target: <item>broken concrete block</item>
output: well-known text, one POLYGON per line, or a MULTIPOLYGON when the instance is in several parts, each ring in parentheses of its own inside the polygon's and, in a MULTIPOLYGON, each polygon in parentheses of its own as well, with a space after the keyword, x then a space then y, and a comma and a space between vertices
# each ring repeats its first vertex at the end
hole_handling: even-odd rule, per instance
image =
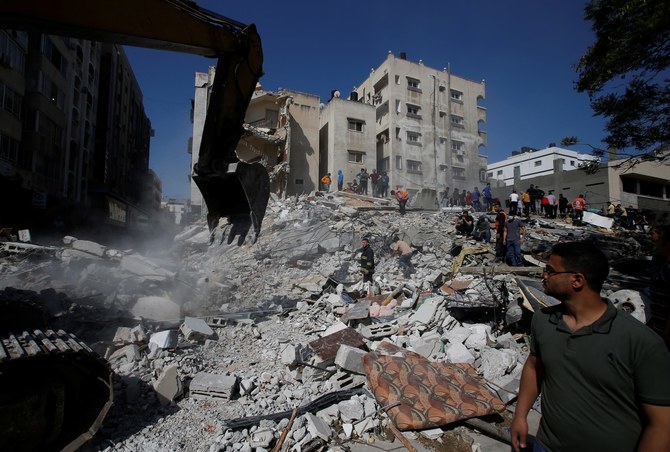
POLYGON ((383 323, 381 324, 374 324, 361 328, 360 333, 367 339, 377 339, 390 336, 394 334, 398 331, 398 327, 390 323, 383 323))
POLYGON ((457 326, 449 330, 444 332, 442 337, 451 343, 464 343, 468 337, 472 334, 471 328, 460 327, 462 326, 457 326))
POLYGON ((416 311, 410 318, 410 323, 429 324, 433 319, 438 309, 444 302, 444 297, 431 297, 423 302, 419 308, 416 311))
POLYGON ((335 358, 335 364, 345 370, 363 375, 365 375, 362 358, 367 352, 357 348, 346 345, 341 345, 335 358))
POLYGON ((207 339, 214 336, 214 332, 210 326, 202 319, 186 316, 180 328, 180 329, 186 340, 190 341, 203 342, 207 339))
POLYGON ((195 398, 214 398, 229 399, 234 395, 237 390, 237 378, 233 376, 215 374, 202 372, 195 375, 189 386, 190 394, 195 398))
POLYGON ((641 322, 646 323, 651 314, 649 309, 650 303, 646 296, 637 291, 624 289, 614 292, 608 297, 612 302, 615 307, 631 314, 635 318, 641 322))
POLYGON ((270 429, 259 429, 251 434, 250 446, 253 448, 257 448, 261 447, 264 448, 269 447, 270 443, 274 440, 274 432, 270 429))
POLYGON ((441 337, 437 334, 425 334, 421 337, 410 337, 409 343, 413 351, 427 358, 431 356, 436 353, 440 352, 442 347, 442 342, 441 337))
POLYGON ((475 362, 475 358, 465 345, 461 343, 455 343, 446 348, 446 353, 447 359, 449 363, 467 363, 471 364, 475 362))
POLYGON ((333 390, 338 390, 351 389, 362 386, 366 381, 366 377, 361 375, 355 375, 347 372, 339 371, 330 377, 328 381, 333 385, 333 390))
POLYGON ((179 305, 171 300, 163 297, 155 296, 148 296, 144 297, 140 297, 131 310, 131 313, 136 317, 140 317, 158 321, 175 321, 181 318, 181 310, 179 305))
POLYGON ((141 360, 141 355, 138 348, 136 344, 131 344, 117 350, 113 353, 111 355, 108 360, 109 362, 113 362, 118 360, 122 358, 125 358, 127 362, 132 362, 141 360))
POLYGON ((342 401, 337 404, 339 410, 340 416, 343 422, 350 422, 364 418, 364 409, 363 405, 356 399, 351 399, 349 400, 342 401))
POLYGON ((281 363, 288 366, 294 366, 297 362, 298 356, 297 352, 296 347, 288 343, 281 351, 281 363))
POLYGON ((320 438, 325 441, 328 441, 332 433, 331 429, 323 420, 311 413, 307 413, 304 415, 307 422, 307 431, 314 437, 320 438))
POLYGON ((491 336, 491 331, 490 326, 486 325, 478 324, 470 326, 471 333, 465 341, 465 345, 469 348, 480 349, 494 344, 495 342, 491 336))
POLYGON ((166 405, 177 398, 182 392, 182 385, 177 373, 177 365, 170 365, 165 368, 158 379, 154 384, 154 388, 161 404, 166 405))
POLYGON ((484 348, 481 352, 481 364, 479 370, 486 380, 493 380, 502 376, 511 371, 516 365, 518 361, 518 355, 514 350, 502 349, 484 348))
POLYGON ((95 242, 84 240, 76 240, 71 243, 72 248, 76 250, 94 255, 102 258, 105 254, 107 247, 106 247, 95 242))
POLYGON ((178 342, 178 333, 173 330, 167 330, 153 333, 150 338, 149 343, 150 348, 153 348, 152 345, 159 349, 171 349, 176 347, 178 342))
POLYGON ((123 327, 118 327, 113 340, 114 344, 121 344, 140 343, 146 341, 146 336, 143 329, 141 325, 139 325, 133 328, 123 327))

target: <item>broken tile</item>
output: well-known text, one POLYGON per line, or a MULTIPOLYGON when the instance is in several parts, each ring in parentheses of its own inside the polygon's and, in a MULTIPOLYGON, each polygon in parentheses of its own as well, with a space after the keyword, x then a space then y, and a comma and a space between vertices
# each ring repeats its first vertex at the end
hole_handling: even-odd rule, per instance
POLYGON ((356 348, 360 348, 364 346, 363 338, 357 331, 352 328, 348 327, 329 335, 313 341, 308 344, 322 360, 326 361, 334 359, 340 346, 343 344, 351 346, 356 348))

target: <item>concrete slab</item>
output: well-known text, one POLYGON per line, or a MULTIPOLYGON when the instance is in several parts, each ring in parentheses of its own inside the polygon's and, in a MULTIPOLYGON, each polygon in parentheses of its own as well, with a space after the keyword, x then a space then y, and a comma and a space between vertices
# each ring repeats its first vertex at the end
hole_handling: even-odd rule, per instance
POLYGON ((236 393, 238 384, 235 376, 222 375, 204 372, 202 372, 195 375, 189 386, 190 394, 195 398, 210 398, 229 399, 236 393))
POLYGON ((182 385, 178 375, 177 369, 178 369, 177 365, 170 365, 165 368, 154 385, 157 396, 162 405, 166 405, 177 398, 182 392, 182 385))
POLYGON ((348 371, 363 375, 365 374, 362 358, 367 352, 357 348, 346 345, 341 345, 335 357, 335 364, 341 368, 348 371))
POLYGON ((180 329, 186 340, 190 341, 203 342, 207 339, 214 336, 214 332, 204 319, 186 316, 180 328, 180 329))
POLYGON ((71 243, 71 247, 76 250, 90 254, 100 257, 104 257, 107 247, 106 247, 95 242, 84 240, 76 240, 71 243))

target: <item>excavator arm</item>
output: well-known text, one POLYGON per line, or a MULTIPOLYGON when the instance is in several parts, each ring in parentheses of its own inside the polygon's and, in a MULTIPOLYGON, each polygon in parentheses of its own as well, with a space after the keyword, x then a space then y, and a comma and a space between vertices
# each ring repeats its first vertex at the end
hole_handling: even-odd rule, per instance
POLYGON ((268 173, 260 163, 249 164, 238 159, 235 150, 243 131, 243 122, 249 102, 261 75, 263 58, 260 38, 254 25, 246 25, 199 7, 193 1, 179 0, 0 0, 0 28, 22 29, 105 42, 190 53, 218 59, 197 162, 193 177, 202 194, 208 210, 208 226, 213 230, 221 217, 227 217, 232 224, 228 244, 238 235, 238 244, 243 243, 250 229, 254 228, 253 241, 257 240, 269 197, 270 189, 268 173))

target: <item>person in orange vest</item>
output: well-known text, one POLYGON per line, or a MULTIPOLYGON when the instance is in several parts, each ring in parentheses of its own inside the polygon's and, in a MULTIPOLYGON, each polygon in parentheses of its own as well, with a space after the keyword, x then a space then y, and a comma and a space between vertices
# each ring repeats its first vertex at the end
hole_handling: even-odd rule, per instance
POLYGON ((586 202, 582 194, 581 193, 578 197, 573 200, 572 204, 574 211, 574 220, 578 220, 581 221, 583 220, 583 212, 585 208, 586 204, 586 202))
POLYGON ((324 189, 325 192, 329 192, 329 189, 332 182, 330 173, 328 173, 321 178, 321 179, 324 189))
POLYGON ((400 189, 398 190, 391 190, 390 194, 395 197, 399 204, 399 210, 401 215, 405 215, 406 211, 406 206, 408 199, 408 193, 404 190, 400 189))

